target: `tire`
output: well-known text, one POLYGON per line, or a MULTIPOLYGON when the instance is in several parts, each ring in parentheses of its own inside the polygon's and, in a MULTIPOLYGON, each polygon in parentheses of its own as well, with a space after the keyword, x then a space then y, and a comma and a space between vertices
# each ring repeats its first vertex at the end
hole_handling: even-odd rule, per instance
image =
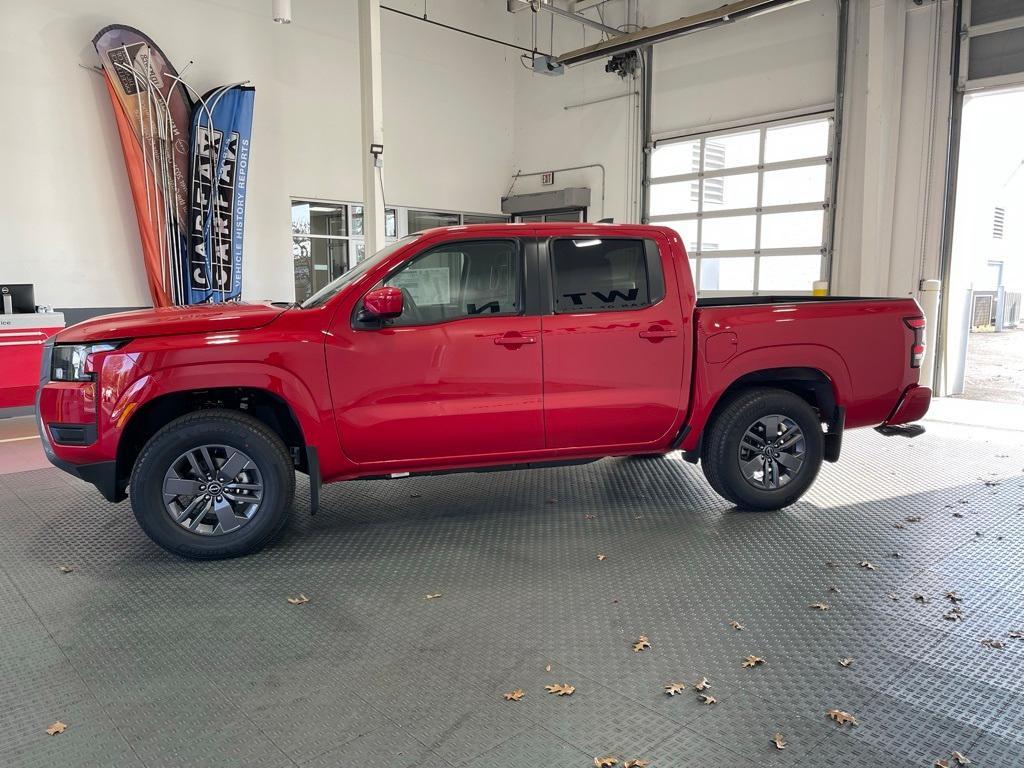
POLYGON ((177 555, 195 559, 217 559, 246 555, 260 549, 284 528, 293 500, 295 477, 292 459, 281 439, 262 422, 237 411, 217 409, 190 413, 165 425, 145 444, 134 465, 130 483, 130 498, 135 517, 146 534, 159 546, 177 555), (219 483, 216 475, 209 486, 200 486, 204 491, 224 485, 216 498, 197 491, 196 483, 206 482, 196 470, 208 468, 210 461, 221 468, 232 462, 227 471, 234 475, 219 483), (179 483, 198 493, 183 493, 167 503, 166 488, 175 492, 180 486, 166 483, 179 483), (172 511, 189 515, 179 524, 172 515, 172 511), (194 500, 196 513, 188 514, 194 500))
POLYGON ((741 508, 760 511, 777 510, 796 502, 814 482, 822 463, 824 441, 820 418, 816 410, 800 397, 786 390, 770 388, 756 388, 743 391, 728 402, 707 427, 701 455, 702 469, 711 486, 717 493, 741 508), (757 439, 776 425, 776 416, 779 424, 774 439, 757 443, 757 439), (790 428, 786 429, 787 424, 799 427, 799 433, 790 428), (766 447, 769 459, 763 456, 766 447), (741 463, 747 467, 746 475, 741 463))

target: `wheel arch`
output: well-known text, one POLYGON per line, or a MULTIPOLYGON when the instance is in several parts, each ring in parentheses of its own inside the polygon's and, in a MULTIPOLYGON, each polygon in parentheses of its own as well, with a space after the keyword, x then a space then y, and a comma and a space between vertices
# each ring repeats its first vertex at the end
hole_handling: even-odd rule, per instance
POLYGON ((306 437, 300 422, 290 404, 280 395, 263 388, 247 386, 179 390, 160 395, 144 402, 133 410, 122 429, 117 449, 116 470, 118 487, 125 487, 137 457, 148 440, 165 425, 182 415, 202 410, 227 409, 247 414, 260 421, 279 436, 292 454, 297 470, 309 472, 306 437))
POLYGON ((844 422, 843 393, 836 379, 820 367, 804 365, 795 365, 748 370, 734 377, 718 394, 704 415, 699 427, 695 426, 684 448, 684 458, 694 464, 700 457, 706 429, 711 426, 724 408, 742 393, 754 388, 773 388, 789 391, 802 399, 818 411, 822 421, 826 426, 824 459, 833 463, 839 459, 844 422))

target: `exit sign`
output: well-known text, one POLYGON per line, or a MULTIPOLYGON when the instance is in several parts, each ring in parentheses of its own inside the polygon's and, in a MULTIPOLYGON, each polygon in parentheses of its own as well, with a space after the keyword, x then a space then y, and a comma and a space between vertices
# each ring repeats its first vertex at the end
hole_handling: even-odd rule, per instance
POLYGON ((552 171, 542 173, 541 178, 541 185, 552 185, 554 182, 554 172, 552 171))

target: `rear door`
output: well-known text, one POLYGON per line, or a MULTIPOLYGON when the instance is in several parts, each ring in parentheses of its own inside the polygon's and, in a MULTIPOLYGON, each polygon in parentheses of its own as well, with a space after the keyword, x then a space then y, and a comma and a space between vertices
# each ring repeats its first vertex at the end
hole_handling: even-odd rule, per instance
POLYGON ((666 439, 684 405, 683 370, 689 343, 689 318, 682 318, 675 272, 663 258, 655 239, 578 237, 547 239, 545 261, 549 277, 551 313, 542 318, 545 428, 548 448, 628 445, 650 443, 666 439))

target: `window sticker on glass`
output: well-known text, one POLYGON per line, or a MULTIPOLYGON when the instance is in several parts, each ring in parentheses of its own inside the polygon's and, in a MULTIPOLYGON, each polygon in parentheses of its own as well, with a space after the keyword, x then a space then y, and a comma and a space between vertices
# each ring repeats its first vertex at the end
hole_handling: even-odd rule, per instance
POLYGON ((388 284, 408 291, 415 303, 420 306, 439 305, 449 304, 451 300, 451 292, 450 271, 448 267, 420 267, 403 270, 388 280, 388 284))

